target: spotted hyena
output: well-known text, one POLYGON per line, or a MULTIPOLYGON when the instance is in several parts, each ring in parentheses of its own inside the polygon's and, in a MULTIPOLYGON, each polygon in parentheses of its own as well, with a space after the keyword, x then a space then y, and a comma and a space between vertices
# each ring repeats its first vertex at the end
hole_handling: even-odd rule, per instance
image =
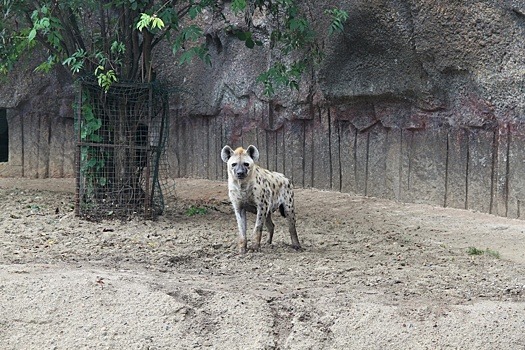
POLYGON ((263 221, 268 229, 268 238, 267 243, 271 245, 274 231, 274 224, 270 215, 279 208, 281 215, 287 218, 293 248, 301 249, 296 230, 293 188, 291 181, 282 174, 277 172, 272 172, 255 164, 259 158, 259 152, 255 146, 251 145, 246 149, 240 147, 234 150, 229 146, 225 146, 221 152, 221 158, 228 166, 228 178, 229 196, 235 212, 239 231, 239 251, 244 254, 247 248, 246 229, 246 211, 256 213, 257 217, 254 230, 254 238, 253 251, 259 251, 262 233, 263 221))

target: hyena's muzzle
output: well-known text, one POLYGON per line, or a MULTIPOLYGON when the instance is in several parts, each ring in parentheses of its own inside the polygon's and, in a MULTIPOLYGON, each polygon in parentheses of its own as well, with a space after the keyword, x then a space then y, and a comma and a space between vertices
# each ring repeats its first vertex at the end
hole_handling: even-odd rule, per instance
POLYGON ((235 163, 231 165, 233 165, 233 170, 232 168, 233 173, 238 180, 242 180, 246 178, 247 177, 249 168, 243 163, 239 163, 235 164, 235 163))

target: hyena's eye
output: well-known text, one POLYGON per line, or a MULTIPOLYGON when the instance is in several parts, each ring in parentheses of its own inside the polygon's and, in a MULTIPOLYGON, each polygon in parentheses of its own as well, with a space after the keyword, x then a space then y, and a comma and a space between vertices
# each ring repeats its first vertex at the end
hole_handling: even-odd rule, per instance
POLYGON ((245 167, 249 167, 249 163, 245 163, 243 164, 245 167))
POLYGON ((232 167, 236 167, 237 165, 237 163, 232 163, 232 165, 231 163, 232 167))

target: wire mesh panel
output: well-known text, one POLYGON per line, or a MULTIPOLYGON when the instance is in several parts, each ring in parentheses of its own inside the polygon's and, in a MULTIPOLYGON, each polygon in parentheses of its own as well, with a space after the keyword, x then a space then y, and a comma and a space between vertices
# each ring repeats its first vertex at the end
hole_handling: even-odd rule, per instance
POLYGON ((95 82, 81 81, 78 99, 76 124, 78 133, 77 152, 77 174, 76 213, 80 216, 93 219, 112 217, 118 219, 142 214, 149 219, 161 214, 164 210, 163 187, 160 180, 162 171, 167 171, 167 165, 163 164, 168 130, 167 107, 167 97, 160 85, 152 84, 114 84, 106 93, 95 82))

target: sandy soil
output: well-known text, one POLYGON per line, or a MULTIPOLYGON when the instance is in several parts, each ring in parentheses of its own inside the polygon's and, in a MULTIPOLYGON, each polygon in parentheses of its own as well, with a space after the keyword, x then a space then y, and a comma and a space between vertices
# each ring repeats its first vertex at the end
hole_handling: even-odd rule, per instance
MULTIPOLYGON (((276 232, 273 246, 264 246, 261 253, 236 254, 236 223, 227 199, 225 183, 183 179, 177 180, 176 198, 169 198, 167 212, 156 221, 83 221, 73 215, 73 180, 0 179, 0 343, 2 349, 432 349, 525 349, 525 222, 465 211, 396 203, 388 201, 306 189, 296 191, 298 232, 305 251, 296 252, 290 247, 284 219, 276 217, 276 232), (207 208, 206 214, 187 215, 191 206, 207 208), (471 255, 466 251, 473 246, 485 254, 471 255)), ((253 215, 248 224, 253 228, 253 215)))

